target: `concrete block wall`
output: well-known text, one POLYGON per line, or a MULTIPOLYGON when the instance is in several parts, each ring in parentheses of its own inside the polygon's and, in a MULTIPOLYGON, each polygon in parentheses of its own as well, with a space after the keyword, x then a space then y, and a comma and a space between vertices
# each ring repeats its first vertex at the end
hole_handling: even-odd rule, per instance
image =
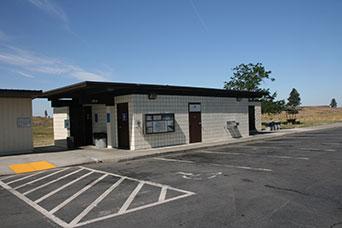
MULTIPOLYGON (((109 147, 118 147, 117 110, 117 104, 122 103, 128 103, 129 117, 129 137, 131 150, 144 149, 184 144, 189 143, 189 130, 188 103, 201 103, 202 133, 202 142, 210 142, 231 140, 232 136, 226 126, 226 121, 235 121, 239 123, 238 130, 243 137, 249 135, 248 126, 248 105, 255 105, 256 121, 256 128, 261 131, 261 105, 257 102, 248 102, 248 99, 243 99, 237 102, 236 98, 214 97, 182 96, 158 95, 157 99, 153 100, 148 99, 148 95, 142 95, 136 94, 134 95, 127 95, 115 97, 115 106, 107 107, 104 105, 87 105, 92 106, 93 120, 93 132, 106 132, 111 131, 107 138, 109 147), (175 132, 155 134, 144 134, 144 114, 175 113, 175 132), (110 123, 107 123, 107 112, 110 113, 110 123), (98 113, 98 122, 95 124, 95 113, 98 113)), ((69 111, 67 106, 60 108, 54 108, 54 130, 55 144, 58 146, 66 146, 66 138, 70 136, 70 131, 64 128, 64 120, 69 118, 69 111)))
POLYGON ((85 105, 87 106, 91 106, 92 108, 92 123, 93 133, 105 132, 107 131, 106 120, 106 106, 103 104, 98 104, 94 105, 85 105), (96 113, 98 117, 98 121, 96 123, 95 118, 95 117, 96 113))
POLYGON ((131 95, 134 106, 130 110, 130 115, 133 115, 130 120, 133 130, 131 134, 132 145, 132 149, 143 149, 189 143, 189 134, 188 103, 201 103, 202 113, 202 142, 224 141, 233 138, 226 128, 226 121, 235 121, 239 122, 239 130, 242 136, 248 136, 248 99, 243 99, 238 102, 235 98, 213 97, 182 96, 158 95, 156 100, 149 100, 147 95, 131 95), (175 113, 175 132, 155 134, 144 134, 144 115, 150 113, 175 113), (139 121, 142 126, 137 126, 139 121))
POLYGON ((33 147, 32 136, 32 100, 29 98, 0 98, 0 128, 1 126, 0 135, 0 155, 9 154, 18 154, 22 152, 26 152, 31 151, 33 147), (20 122, 20 118, 25 118, 25 121, 28 121, 27 126, 25 123, 25 126, 18 124, 18 119, 20 122))
POLYGON ((156 100, 149 100, 147 95, 132 95, 133 109, 134 113, 132 118, 133 120, 133 136, 132 140, 133 144, 132 149, 141 149, 158 147, 174 145, 185 144, 189 141, 188 136, 188 110, 187 106, 182 105, 182 101, 186 97, 174 96, 166 96, 158 95, 156 100), (152 114, 154 113, 175 113, 175 132, 164 133, 156 134, 144 134, 144 114, 152 114), (136 123, 141 122, 140 126, 136 123))
POLYGON ((53 118, 54 138, 54 142, 55 146, 57 146, 67 148, 67 137, 71 136, 70 135, 70 130, 66 128, 65 127, 64 122, 65 124, 65 120, 69 120, 69 108, 67 107, 58 107, 53 109, 53 118))

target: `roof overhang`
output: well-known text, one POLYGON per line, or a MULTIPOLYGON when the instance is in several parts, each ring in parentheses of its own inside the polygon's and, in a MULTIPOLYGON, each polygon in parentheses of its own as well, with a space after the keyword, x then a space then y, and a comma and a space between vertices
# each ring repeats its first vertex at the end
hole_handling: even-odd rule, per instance
POLYGON ((10 89, 0 89, 0 97, 11 98, 31 98, 31 99, 39 97, 42 95, 42 90, 28 90, 10 89))
POLYGON ((231 90, 208 88, 193 87, 179 86, 163 85, 143 84, 123 83, 105 82, 100 82, 86 81, 83 82, 60 88, 44 92, 40 97, 49 99, 70 98, 78 97, 83 95, 87 95, 92 96, 109 94, 112 95, 143 94, 150 94, 152 93, 170 95, 184 95, 203 96, 226 97, 256 98, 262 97, 265 93, 259 92, 243 91, 231 90))

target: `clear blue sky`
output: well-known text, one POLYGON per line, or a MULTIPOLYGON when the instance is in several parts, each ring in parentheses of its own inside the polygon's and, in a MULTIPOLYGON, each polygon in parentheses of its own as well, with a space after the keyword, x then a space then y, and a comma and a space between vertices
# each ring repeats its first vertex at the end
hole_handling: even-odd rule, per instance
MULTIPOLYGON (((51 89, 84 80, 98 80, 197 86, 222 88, 223 84, 232 74, 232 68, 241 63, 262 62, 277 80, 266 85, 278 92, 280 98, 286 98, 293 86, 301 93, 303 104, 308 105, 328 104, 333 96, 342 105, 342 0, 300 0, 237 1, 217 0, 154 0, 123 0, 109 1, 71 0, 66 1, 40 0, 1 0, 0 8, 0 88, 51 89)), ((47 101, 34 101, 34 115, 41 115, 49 105, 47 101)))

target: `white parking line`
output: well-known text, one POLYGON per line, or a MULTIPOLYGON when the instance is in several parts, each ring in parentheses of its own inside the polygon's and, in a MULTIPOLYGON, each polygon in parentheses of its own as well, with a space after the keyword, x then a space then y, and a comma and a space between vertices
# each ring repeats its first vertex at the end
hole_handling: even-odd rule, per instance
POLYGON ((256 171, 270 172, 274 171, 273 170, 265 168, 259 168, 253 167, 241 166, 229 165, 225 164, 209 163, 208 164, 215 166, 225 167, 230 168, 242 169, 256 171))
POLYGON ((71 221, 70 225, 73 226, 75 225, 85 216, 95 207, 111 192, 118 186, 119 186, 122 181, 124 181, 125 178, 122 178, 120 179, 110 187, 100 196, 94 201, 85 209, 76 217, 71 221))
POLYGON ((269 155, 259 154, 243 153, 239 153, 223 152, 209 151, 204 150, 200 151, 196 151, 196 153, 200 153, 215 154, 232 155, 237 155, 252 156, 256 156, 260 155, 261 156, 273 158, 286 159, 290 159, 305 160, 309 160, 309 158, 307 157, 299 157, 287 156, 269 155))
POLYGON ((88 176, 92 174, 93 173, 95 172, 92 171, 90 172, 89 172, 78 178, 68 183, 53 191, 43 196, 35 201, 35 203, 39 203, 49 197, 53 195, 67 187, 88 176))
POLYGON ((135 197, 143 186, 144 184, 145 183, 141 181, 136 187, 127 199, 125 203, 123 204, 118 213, 119 214, 121 214, 127 211, 128 208, 134 199, 135 197))
POLYGON ((23 195, 26 195, 35 191, 39 189, 44 188, 44 187, 54 183, 65 178, 81 171, 82 169, 83 171, 82 167, 81 169, 79 169, 75 171, 65 175, 56 179, 46 183, 35 188, 29 190, 23 193, 23 195))
POLYGON ((159 158, 157 157, 153 159, 158 160, 167 161, 174 162, 189 163, 194 163, 196 162, 181 159, 177 159, 163 158, 159 158))
POLYGON ((6 176, 2 178, 0 178, 0 181, 4 181, 4 180, 17 176, 15 175, 8 175, 10 176, 6 176))
POLYGON ((6 189, 7 189, 13 194, 20 199, 42 214, 61 226, 64 227, 68 227, 68 224, 62 220, 55 216, 51 214, 46 210, 37 204, 36 204, 33 202, 28 198, 22 194, 15 190, 13 190, 6 184, 1 181, 0 182, 0 186, 1 186, 6 189))
MULTIPOLYGON (((5 184, 9 184, 8 185, 19 181, 24 180, 31 177, 35 176, 43 172, 42 170, 41 172, 37 172, 27 176, 21 177, 23 178, 16 179, 5 184)), ((2 181, 5 179, 0 180, 2 181)))
POLYGON ((16 190, 23 187, 31 184, 36 182, 47 178, 51 176, 55 175, 68 169, 70 168, 65 168, 60 170, 59 170, 50 174, 34 180, 23 184, 18 186, 14 188, 16 190))
POLYGON ((49 213, 53 214, 55 213, 66 205, 74 199, 90 188, 103 179, 109 175, 107 174, 102 175, 102 176, 91 183, 67 199, 60 204, 56 206, 56 207, 49 211, 49 213))
POLYGON ((336 150, 334 149, 326 149, 312 148, 298 148, 301 150, 310 151, 325 152, 336 152, 336 150))
POLYGON ((163 204, 169 202, 174 201, 179 199, 188 197, 195 194, 196 193, 189 192, 188 193, 172 198, 170 198, 160 202, 159 201, 157 202, 146 205, 145 205, 127 210, 125 213, 121 214, 118 213, 112 214, 98 218, 93 219, 83 222, 79 223, 73 227, 77 227, 87 225, 96 222, 111 218, 113 218, 121 215, 131 213, 140 210, 163 204))
MULTIPOLYGON (((263 168, 250 167, 244 166, 238 166, 226 164, 209 163, 205 163, 205 164, 210 165, 224 167, 230 168, 241 169, 257 171, 272 172, 272 170, 271 169, 263 168)), ((193 161, 186 160, 168 159, 155 158, 153 159, 159 160, 173 162, 180 162, 185 163, 200 164, 193 161)), ((199 163, 202 164, 204 163, 199 163)))
MULTIPOLYGON (((45 195, 39 199, 33 201, 24 194, 19 192, 0 180, 0 186, 7 190, 39 212, 62 227, 66 228, 77 227, 93 223, 99 221, 140 210, 190 196, 196 194, 192 192, 171 187, 167 185, 160 184, 153 182, 140 180, 133 178, 98 170, 96 170, 84 167, 78 167, 81 169, 90 171, 89 172, 81 176, 45 195), (119 179, 103 192, 99 190, 103 193, 91 203, 83 206, 87 207, 69 223, 64 221, 55 214, 58 211, 71 202, 72 207, 73 200, 80 195, 108 176, 119 177, 119 179), (80 221, 101 202, 107 199, 108 195, 126 179, 137 182, 138 184, 132 192, 130 191, 129 197, 125 199, 125 203, 121 206, 120 210, 115 213, 104 216, 99 215, 93 219, 81 222, 80 221), (77 181, 78 181, 94 173, 102 174, 100 177, 94 180, 76 193, 72 195, 54 208, 49 211, 42 206, 41 207, 38 203, 46 199, 67 187, 73 184, 77 185, 77 181), (161 188, 158 201, 151 203, 144 204, 141 206, 130 208, 132 204, 136 200, 138 200, 136 196, 144 185, 152 185, 161 188), (166 199, 166 194, 168 190, 176 191, 183 194, 166 199)), ((60 170, 51 174, 49 171, 49 175, 43 176, 45 178, 64 170, 60 170)), ((43 185, 51 184, 51 180, 43 185)), ((73 210, 68 207, 64 210, 73 210)), ((72 173, 76 173, 79 170, 77 170, 72 173)), ((43 180, 42 178, 38 178, 39 180, 43 180)))
POLYGON ((163 187, 162 187, 158 201, 159 202, 161 202, 165 200, 167 191, 167 187, 165 186, 163 187))

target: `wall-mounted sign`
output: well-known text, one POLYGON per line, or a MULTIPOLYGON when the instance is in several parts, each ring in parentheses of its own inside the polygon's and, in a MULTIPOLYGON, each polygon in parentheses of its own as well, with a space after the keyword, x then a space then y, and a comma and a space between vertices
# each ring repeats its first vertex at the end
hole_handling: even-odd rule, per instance
POLYGON ((64 128, 69 129, 70 129, 70 120, 69 119, 65 119, 64 122, 64 128))
POLYGON ((17 120, 17 127, 20 128, 30 128, 31 126, 31 118, 29 117, 18 117, 17 120))
POLYGON ((201 112, 201 104, 189 104, 189 112, 201 112))

